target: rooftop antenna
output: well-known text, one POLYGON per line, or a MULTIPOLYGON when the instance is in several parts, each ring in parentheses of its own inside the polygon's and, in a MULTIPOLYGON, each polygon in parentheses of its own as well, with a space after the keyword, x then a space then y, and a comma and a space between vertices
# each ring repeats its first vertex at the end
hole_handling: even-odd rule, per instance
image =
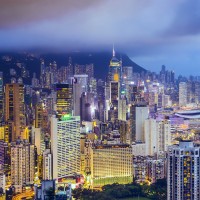
POLYGON ((115 55, 114 44, 113 45, 113 57, 115 57, 115 55))

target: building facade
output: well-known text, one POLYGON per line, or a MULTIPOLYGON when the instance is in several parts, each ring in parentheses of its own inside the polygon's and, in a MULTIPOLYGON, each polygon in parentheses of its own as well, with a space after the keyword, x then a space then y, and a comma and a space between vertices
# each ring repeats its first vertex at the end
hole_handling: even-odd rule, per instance
POLYGON ((53 179, 57 179, 65 177, 74 175, 74 173, 80 173, 80 117, 73 117, 70 115, 65 115, 63 116, 62 116, 60 121, 54 116, 52 116, 51 121, 51 148, 53 160, 53 179))
POLYGON ((168 200, 199 200, 200 198, 200 183, 199 185, 200 177, 200 147, 195 147, 192 141, 187 140, 185 141, 180 141, 179 146, 170 146, 168 150, 168 161, 167 188, 168 200))

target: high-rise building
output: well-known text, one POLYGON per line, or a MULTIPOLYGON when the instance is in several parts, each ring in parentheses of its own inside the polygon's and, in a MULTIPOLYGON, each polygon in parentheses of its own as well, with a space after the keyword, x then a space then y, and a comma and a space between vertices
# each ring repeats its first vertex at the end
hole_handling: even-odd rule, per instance
POLYGON ((43 115, 43 111, 44 107, 42 102, 40 102, 36 105, 35 110, 35 128, 42 128, 43 115))
POLYGON ((68 114, 62 116, 60 120, 54 116, 52 116, 51 121, 51 147, 53 162, 53 179, 57 179, 62 178, 69 176, 73 176, 75 172, 76 173, 80 173, 80 117, 72 116, 68 114))
POLYGON ((179 85, 179 106, 186 106, 187 104, 187 98, 188 100, 187 95, 187 83, 185 82, 180 82, 179 85))
POLYGON ((121 77, 121 67, 122 69, 121 62, 116 58, 115 53, 115 51, 113 47, 113 56, 111 60, 110 59, 109 71, 109 75, 108 73, 109 79, 108 77, 109 81, 119 81, 120 83, 121 77))
POLYGON ((118 119, 121 120, 126 121, 127 107, 126 103, 126 99, 119 99, 118 102, 118 119))
POLYGON ((80 65, 76 64, 75 67, 75 75, 77 75, 86 74, 85 69, 85 65, 80 65))
POLYGON ((144 154, 152 156, 156 154, 157 153, 162 153, 167 151, 169 145, 171 145, 171 125, 169 120, 164 120, 160 121, 155 119, 146 119, 145 122, 144 126, 145 138, 145 143, 146 153, 144 154))
POLYGON ((40 68, 40 84, 43 89, 45 86, 45 74, 46 70, 44 61, 42 58, 40 68))
POLYGON ((72 64, 72 59, 70 56, 69 59, 67 69, 67 74, 68 80, 71 76, 72 78, 74 74, 74 66, 72 64))
POLYGON ((200 198, 200 183, 199 185, 200 179, 200 147, 195 147, 192 141, 186 140, 184 141, 180 141, 179 145, 177 146, 170 146, 168 150, 168 163, 167 186, 167 199, 170 200, 181 200, 185 199, 189 200, 193 199, 194 200, 199 200, 200 198))
POLYGON ((194 85, 195 89, 194 93, 195 103, 198 104, 200 103, 200 82, 195 82, 194 85))
POLYGON ((22 192, 22 187, 28 185, 33 184, 35 172, 35 149, 34 145, 29 144, 27 141, 21 142, 22 141, 18 141, 16 142, 12 142, 11 145, 11 181, 14 186, 16 190, 16 192, 22 192))
POLYGON ((128 122, 126 120, 124 121, 120 120, 119 122, 119 126, 120 140, 122 143, 126 144, 128 140, 129 126, 128 122))
POLYGON ((132 81, 133 69, 133 67, 131 66, 123 66, 123 80, 124 78, 125 82, 130 81, 132 81))
POLYGON ((23 133, 24 129, 26 125, 25 117, 25 113, 24 94, 24 85, 22 84, 14 83, 12 84, 6 84, 5 91, 5 117, 6 121, 8 120, 13 121, 14 125, 14 131, 12 137, 12 141, 13 141, 18 138, 24 139, 25 137, 23 133))
POLYGON ((0 140, 0 171, 3 170, 5 172, 7 172, 10 167, 10 157, 9 152, 10 154, 9 150, 8 143, 4 142, 4 140, 0 140))
POLYGON ((166 164, 165 160, 161 159, 155 160, 151 159, 147 159, 146 162, 146 173, 147 179, 150 183, 154 183, 159 179, 164 179, 166 176, 166 164))
POLYGON ((140 103, 136 103, 132 105, 131 104, 130 111, 130 126, 131 124, 130 130, 131 138, 131 142, 140 141, 144 142, 144 124, 146 119, 148 118, 149 114, 149 109, 146 104, 145 102, 138 102, 140 103))
POLYGON ((115 145, 98 145, 92 148, 90 144, 86 146, 86 151, 88 155, 87 157, 86 155, 86 166, 85 166, 87 170, 91 171, 87 173, 91 173, 92 183, 92 187, 99 187, 108 184, 119 183, 123 184, 130 183, 133 181, 133 166, 132 153, 132 149, 129 145, 123 144, 119 144, 115 145))
POLYGON ((70 84, 56 84, 56 99, 57 115, 59 118, 64 114, 72 114, 72 108, 73 98, 72 85, 70 84))
POLYGON ((76 116, 80 116, 80 99, 83 92, 87 92, 88 90, 88 75, 84 74, 82 75, 74 75, 73 86, 73 107, 74 115, 76 116))
POLYGON ((50 153, 50 149, 46 149, 43 153, 43 175, 42 179, 45 180, 52 180, 52 154, 50 153))
POLYGON ((94 65, 92 64, 87 64, 85 68, 85 74, 87 74, 89 78, 89 79, 94 77, 94 65))
POLYGON ((4 117, 4 92, 3 77, 3 72, 0 72, 0 121, 3 121, 4 117))
POLYGON ((114 120, 118 119, 118 103, 120 94, 119 93, 120 85, 118 81, 111 81, 110 84, 110 117, 108 117, 112 120, 114 120))

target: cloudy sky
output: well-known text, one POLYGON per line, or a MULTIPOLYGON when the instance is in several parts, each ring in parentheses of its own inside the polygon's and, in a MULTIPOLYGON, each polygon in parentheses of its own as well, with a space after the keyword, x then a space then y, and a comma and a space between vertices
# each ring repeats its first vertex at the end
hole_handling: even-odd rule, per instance
POLYGON ((189 75, 187 74, 200 75, 200 0, 0 0, 0 51, 11 50, 44 49, 51 51, 94 51, 112 50, 112 45, 114 42, 116 51, 127 53, 135 62, 149 70, 155 71, 159 71, 162 64, 166 65, 168 69, 174 70, 177 74, 189 75))

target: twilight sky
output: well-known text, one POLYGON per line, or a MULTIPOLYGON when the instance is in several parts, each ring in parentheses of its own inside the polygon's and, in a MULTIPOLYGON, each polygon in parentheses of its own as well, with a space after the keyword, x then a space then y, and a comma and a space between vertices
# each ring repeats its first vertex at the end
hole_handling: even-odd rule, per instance
POLYGON ((151 71, 159 71, 162 64, 166 65, 168 69, 173 70, 178 74, 189 75, 200 75, 200 0, 0 0, 0 51, 10 50, 45 49, 48 51, 98 51, 107 50, 112 51, 112 45, 114 42, 116 51, 126 53, 138 64, 151 71))

